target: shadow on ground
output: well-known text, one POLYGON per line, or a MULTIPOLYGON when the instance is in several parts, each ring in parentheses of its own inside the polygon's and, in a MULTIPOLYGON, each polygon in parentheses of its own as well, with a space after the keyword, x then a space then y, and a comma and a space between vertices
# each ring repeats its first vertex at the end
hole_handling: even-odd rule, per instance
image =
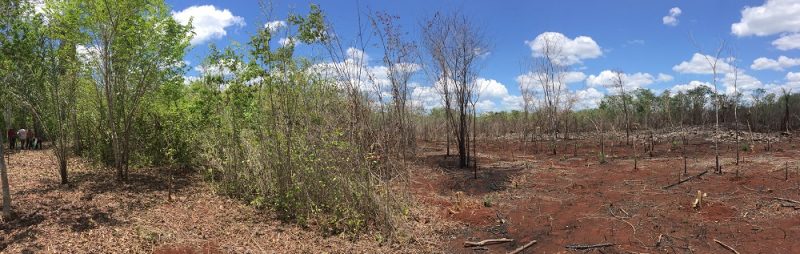
MULTIPOLYGON (((70 162, 70 183, 62 185, 56 174, 42 174, 44 172, 57 170, 50 161, 27 161, 22 164, 14 164, 18 159, 13 156, 22 156, 15 152, 11 154, 13 160, 9 165, 10 179, 27 179, 12 188, 13 209, 17 214, 6 221, 0 223, 0 252, 12 245, 20 245, 34 253, 43 250, 36 242, 45 225, 58 225, 58 228, 76 233, 81 233, 101 227, 121 227, 130 223, 122 219, 127 216, 119 211, 144 211, 167 200, 170 193, 179 193, 199 180, 192 171, 161 168, 143 169, 130 172, 127 182, 118 182, 111 170, 94 169, 73 161, 70 162)), ((44 156, 44 151, 30 151, 23 155, 31 158, 44 156)))

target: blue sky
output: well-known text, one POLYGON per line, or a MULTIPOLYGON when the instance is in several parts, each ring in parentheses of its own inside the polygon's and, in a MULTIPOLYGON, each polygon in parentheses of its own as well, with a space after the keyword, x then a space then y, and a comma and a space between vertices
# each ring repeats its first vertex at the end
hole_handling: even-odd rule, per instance
MULTIPOLYGON (((727 68, 718 79, 720 92, 731 92, 732 68, 728 65, 735 63, 739 70, 738 84, 745 94, 759 87, 776 92, 782 87, 800 91, 800 0, 767 0, 745 1, 723 0, 687 1, 579 1, 575 0, 555 1, 417 1, 355 1, 341 0, 317 2, 341 38, 355 38, 359 12, 384 11, 400 17, 400 24, 409 34, 409 39, 417 39, 419 21, 439 10, 446 12, 458 10, 472 18, 484 31, 491 46, 489 54, 484 60, 480 75, 487 96, 482 96, 481 111, 518 109, 520 81, 525 82, 520 76, 530 71, 526 66, 535 53, 532 48, 537 38, 547 31, 564 39, 566 52, 573 52, 569 89, 578 101, 576 108, 594 107, 602 95, 609 92, 604 86, 608 79, 608 70, 617 69, 625 71, 631 88, 644 87, 659 93, 668 88, 677 91, 711 83, 712 78, 703 57, 690 39, 690 34, 705 53, 711 55, 722 39, 737 52, 733 61, 727 54, 720 65, 727 68)), ((211 42, 223 47, 233 41, 244 42, 267 22, 285 19, 289 12, 306 14, 310 1, 273 1, 271 18, 264 14, 257 1, 195 1, 167 0, 175 12, 176 19, 183 20, 190 16, 195 18, 197 37, 186 59, 193 67, 201 62, 211 42)), ((423 89, 428 82, 423 78, 417 78, 420 88, 415 94, 424 105, 434 106, 437 99, 423 89)), ((366 49, 372 60, 369 65, 378 66, 381 52, 375 49, 366 49)), ((306 45, 300 45, 300 52, 325 59, 306 45)), ((186 75, 199 75, 195 69, 186 75)))

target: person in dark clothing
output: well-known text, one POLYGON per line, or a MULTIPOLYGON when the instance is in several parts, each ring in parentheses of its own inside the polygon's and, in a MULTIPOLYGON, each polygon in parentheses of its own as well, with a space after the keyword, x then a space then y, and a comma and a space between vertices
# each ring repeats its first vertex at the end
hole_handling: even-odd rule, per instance
POLYGON ((12 128, 7 130, 7 136, 9 144, 9 150, 11 150, 15 149, 16 145, 16 142, 17 134, 15 129, 12 128))
POLYGON ((26 145, 27 149, 35 149, 34 147, 34 143, 36 136, 35 130, 31 129, 27 131, 27 140, 26 145))
POLYGON ((40 136, 35 134, 38 134, 32 131, 31 131, 29 135, 30 135, 29 139, 31 144, 30 143, 30 148, 36 150, 37 150, 41 149, 42 145, 42 140, 40 136))

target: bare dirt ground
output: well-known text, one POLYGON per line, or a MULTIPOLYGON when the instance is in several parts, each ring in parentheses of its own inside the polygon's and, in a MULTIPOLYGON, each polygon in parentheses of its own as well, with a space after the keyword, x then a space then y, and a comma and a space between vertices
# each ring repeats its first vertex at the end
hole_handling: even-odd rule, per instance
POLYGON ((324 236, 315 231, 280 222, 268 213, 258 211, 238 201, 214 194, 213 190, 198 174, 169 172, 151 169, 132 172, 127 184, 116 183, 111 170, 94 169, 87 163, 76 160, 70 161, 71 184, 65 186, 59 185, 56 164, 48 150, 15 152, 9 155, 9 176, 16 219, 0 223, 0 253, 324 253, 384 253, 389 252, 422 253, 438 252, 440 248, 433 244, 439 240, 426 240, 425 236, 439 237, 431 231, 436 227, 425 211, 412 210, 419 222, 409 223, 409 231, 422 232, 414 245, 382 245, 368 234, 357 238, 350 236, 324 236), (172 185, 172 202, 167 199, 172 185), (170 184, 170 174, 174 174, 175 181, 170 184))
POLYGON ((607 142, 608 164, 598 164, 598 155, 597 138, 587 140, 562 142, 555 156, 536 151, 532 143, 506 142, 488 141, 478 147, 479 166, 477 181, 470 170, 455 169, 441 164, 444 144, 431 144, 423 156, 430 169, 424 180, 417 180, 418 195, 428 193, 423 202, 439 208, 441 216, 461 223, 457 234, 451 235, 445 248, 454 253, 506 253, 532 240, 538 241, 524 253, 733 253, 714 241, 715 239, 742 253, 796 253, 800 246, 800 205, 774 198, 800 200, 800 172, 797 167, 800 154, 797 144, 785 138, 779 144, 770 144, 770 152, 765 151, 766 143, 755 144, 752 151, 743 153, 745 161, 736 166, 734 144, 720 144, 723 174, 714 174, 713 144, 707 139, 691 138, 688 148, 688 175, 684 175, 680 146, 664 141, 656 146, 652 157, 642 151, 638 169, 634 170, 632 149, 618 143, 611 148, 607 142), (492 238, 512 238, 515 242, 474 249, 463 247, 465 241, 474 241, 492 238), (612 242, 612 247, 573 251, 564 247, 570 245, 588 245, 612 242), (666 190, 661 188, 706 170, 707 174, 666 190), (709 194, 699 208, 693 208, 692 203, 698 190, 709 194), (789 180, 784 180, 786 164, 789 168, 789 180), (574 142, 579 142, 576 156, 574 142), (741 177, 734 177, 737 167, 741 177))
POLYGON ((608 163, 598 164, 597 138, 560 142, 557 155, 551 155, 529 143, 505 140, 482 140, 478 147, 477 180, 472 170, 454 168, 456 156, 446 157, 444 143, 421 142, 418 161, 411 171, 411 195, 414 206, 409 222, 402 229, 408 236, 402 243, 380 244, 372 235, 352 236, 324 236, 316 231, 280 222, 268 213, 257 211, 238 201, 214 194, 213 189, 195 173, 150 169, 133 172, 127 184, 116 183, 110 170, 97 169, 82 161, 70 160, 72 183, 66 186, 58 184, 57 168, 48 151, 25 151, 9 154, 10 177, 16 219, 0 224, 0 253, 369 253, 506 253, 532 240, 538 241, 522 253, 731 253, 713 240, 717 240, 743 253, 793 253, 800 248, 800 205, 774 198, 800 200, 799 143, 783 139, 765 152, 766 143, 755 144, 739 166, 734 165, 735 146, 728 143, 721 144, 723 175, 715 174, 713 149, 708 138, 690 137, 688 175, 684 175, 680 146, 664 140, 657 144, 652 157, 642 151, 638 169, 633 169, 633 149, 618 142, 607 142, 608 163), (478 248, 464 248, 464 241, 509 237, 513 242, 478 248), (584 250, 569 250, 566 245, 588 245, 608 242, 614 246, 584 250), (707 174, 666 190, 661 188, 706 170, 707 174), (691 207, 698 190, 709 194, 699 208, 691 207), (784 167, 788 161, 790 179, 784 180, 784 167), (738 167, 740 178, 733 173, 738 167))

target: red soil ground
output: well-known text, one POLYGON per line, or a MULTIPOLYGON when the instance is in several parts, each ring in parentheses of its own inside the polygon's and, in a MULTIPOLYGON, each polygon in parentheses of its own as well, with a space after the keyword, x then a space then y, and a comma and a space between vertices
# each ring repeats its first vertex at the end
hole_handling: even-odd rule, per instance
POLYGON ((17 218, 0 224, 0 252, 7 253, 309 253, 506 253, 532 240, 538 241, 522 253, 729 253, 715 239, 743 253, 795 253, 800 247, 800 209, 791 208, 794 204, 773 198, 800 200, 799 144, 785 139, 765 151, 765 144, 756 144, 751 151, 743 153, 745 161, 736 166, 734 145, 725 143, 720 146, 724 174, 713 174, 714 156, 710 140, 694 137, 688 149, 688 175, 684 175, 680 146, 667 141, 657 145, 652 157, 643 151, 636 170, 633 166, 633 152, 630 146, 607 143, 608 163, 598 164, 597 138, 560 142, 557 156, 547 154, 533 145, 505 140, 484 140, 479 143, 477 177, 471 169, 456 169, 454 156, 446 157, 444 143, 422 142, 418 151, 419 159, 411 170, 411 196, 414 207, 397 243, 380 244, 373 235, 353 236, 323 236, 315 231, 279 222, 268 213, 257 211, 239 202, 214 194, 213 189, 196 174, 153 170, 134 172, 128 184, 115 184, 110 170, 98 170, 81 161, 71 160, 72 184, 65 186, 58 185, 57 168, 48 151, 25 151, 9 155, 11 187, 17 218), (480 248, 464 248, 464 241, 509 237, 516 241, 480 248), (611 247, 577 251, 566 249, 566 245, 612 243, 611 247), (665 190, 661 188, 706 170, 710 173, 665 190), (691 205, 698 190, 709 193, 700 208, 691 205), (172 183, 173 201, 168 201, 170 174, 177 180, 172 183), (789 165, 789 180, 784 180, 784 165, 789 165))
POLYGON ((567 141, 560 144, 557 155, 521 151, 536 151, 532 143, 525 146, 517 142, 485 142, 478 147, 478 180, 471 170, 447 169, 440 170, 444 144, 429 144, 424 156, 430 172, 421 173, 425 178, 416 182, 417 195, 426 196, 422 202, 438 207, 440 216, 460 222, 461 226, 445 245, 448 252, 469 253, 484 251, 491 253, 506 253, 532 240, 538 240, 526 253, 569 253, 566 245, 611 243, 615 246, 593 250, 603 253, 730 253, 713 239, 724 243, 742 253, 796 253, 800 246, 800 205, 773 199, 780 198, 800 200, 800 172, 797 168, 800 154, 796 143, 786 140, 778 144, 770 144, 771 152, 764 151, 765 144, 757 144, 753 152, 742 153, 745 161, 736 166, 734 144, 720 144, 723 174, 714 174, 714 156, 712 142, 692 138, 689 148, 688 173, 692 176, 709 169, 707 174, 666 190, 661 188, 687 177, 683 175, 683 162, 680 150, 671 143, 657 144, 652 157, 641 151, 638 169, 634 169, 632 148, 619 144, 606 148, 611 157, 606 164, 598 164, 599 148, 583 141, 567 141), (487 250, 464 248, 463 242, 502 237, 516 239, 514 243, 491 246, 487 250), (697 190, 709 193, 700 208, 691 208, 697 190), (784 165, 789 165, 789 180, 784 180, 784 165), (574 142, 579 142, 576 156, 574 142), (737 168, 741 177, 734 176, 737 168))

